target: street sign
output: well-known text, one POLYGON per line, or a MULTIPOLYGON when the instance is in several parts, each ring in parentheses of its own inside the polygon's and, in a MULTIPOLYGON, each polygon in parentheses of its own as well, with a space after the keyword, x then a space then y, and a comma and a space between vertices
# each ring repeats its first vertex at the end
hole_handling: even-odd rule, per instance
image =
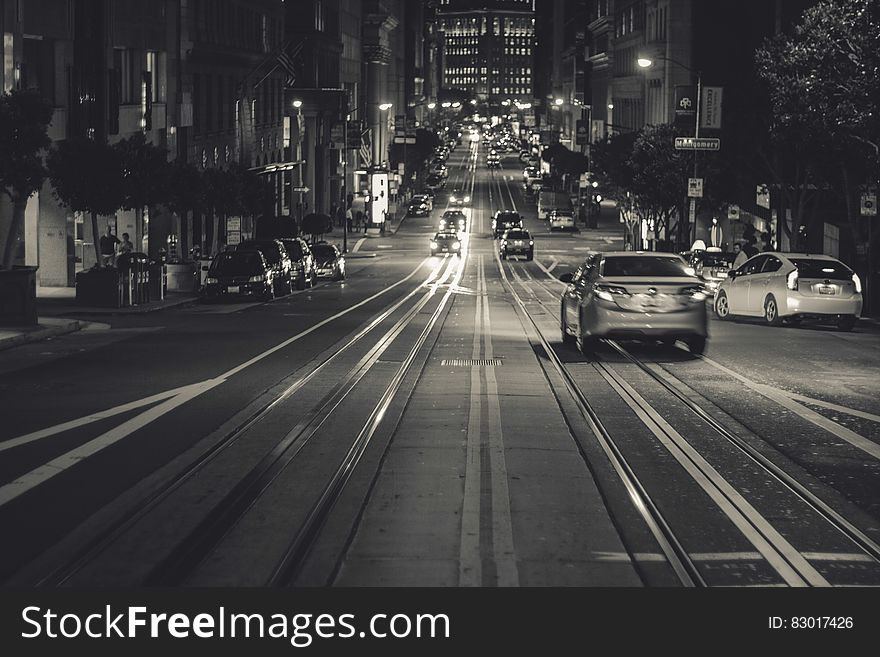
POLYGON ((311 189, 307 187, 293 187, 292 190, 295 193, 308 193, 311 189))
POLYGON ((587 145, 589 142, 589 138, 586 121, 582 120, 576 120, 576 145, 587 145))
POLYGON ((876 194, 862 194, 860 212, 861 216, 877 216, 877 199, 876 194))
POLYGON ((689 178, 688 183, 688 198, 703 198, 703 178, 689 178))
POLYGON ((740 220, 740 206, 733 204, 728 205, 728 218, 732 220, 740 220))
POLYGON ((720 150, 720 138, 704 138, 678 137, 675 140, 675 150, 682 150, 709 151, 716 151, 720 150))

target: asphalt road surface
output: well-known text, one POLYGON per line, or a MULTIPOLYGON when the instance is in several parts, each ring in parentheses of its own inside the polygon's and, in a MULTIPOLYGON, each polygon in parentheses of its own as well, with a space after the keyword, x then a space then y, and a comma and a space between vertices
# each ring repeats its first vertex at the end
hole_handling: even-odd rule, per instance
POLYGON ((551 234, 521 190, 521 165, 512 155, 491 172, 477 146, 459 146, 450 158, 449 188, 461 184, 472 196, 462 256, 430 257, 429 242, 447 198, 439 192, 431 218, 407 218, 395 234, 373 239, 351 239, 346 282, 326 282, 268 303, 196 304, 141 316, 114 317, 84 332, 0 352, 0 552, 0 577, 8 585, 137 585, 710 586, 825 586, 880 584, 880 332, 864 322, 849 334, 819 326, 769 328, 756 321, 712 322, 706 356, 694 357, 685 348, 602 342, 587 356, 562 343, 559 328, 560 274, 574 269, 590 251, 619 248, 622 235, 605 206, 600 229, 551 234), (501 261, 490 233, 491 216, 497 209, 517 209, 535 238, 535 261, 501 261))

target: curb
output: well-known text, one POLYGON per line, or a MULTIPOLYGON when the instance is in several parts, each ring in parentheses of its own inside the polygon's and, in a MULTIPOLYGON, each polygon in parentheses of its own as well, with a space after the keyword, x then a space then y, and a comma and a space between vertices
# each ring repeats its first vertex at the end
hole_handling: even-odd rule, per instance
POLYGON ((74 306, 70 311, 66 311, 65 314, 73 316, 129 316, 149 314, 169 309, 176 308, 191 304, 197 303, 201 297, 199 295, 177 300, 173 302, 155 306, 149 305, 120 308, 86 308, 80 309, 74 306))
POLYGON ((31 331, 24 331, 16 335, 5 338, 0 338, 0 351, 8 349, 25 344, 41 341, 50 338, 75 332, 80 330, 84 327, 86 323, 79 320, 71 320, 65 324, 57 326, 53 326, 31 331))

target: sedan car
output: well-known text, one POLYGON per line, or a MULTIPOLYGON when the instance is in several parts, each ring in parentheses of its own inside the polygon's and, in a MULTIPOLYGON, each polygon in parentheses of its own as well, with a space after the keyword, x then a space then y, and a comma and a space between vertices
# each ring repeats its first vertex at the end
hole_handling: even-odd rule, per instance
POLYGON ((497 239, 503 235, 508 230, 512 228, 523 228, 523 218, 516 210, 501 210, 496 212, 492 220, 492 224, 493 238, 497 239))
POLYGON ((716 247, 709 247, 708 249, 682 253, 698 277, 699 276, 714 294, 721 282, 726 279, 736 257, 736 253, 727 253, 716 247))
POLYGON ((450 192, 449 201, 450 205, 460 207, 469 204, 471 201, 471 197, 461 187, 456 187, 450 192))
POLYGON ((435 234, 430 243, 431 255, 437 255, 443 253, 448 253, 460 256, 462 245, 458 233, 453 231, 440 231, 435 234))
POLYGON ((427 203, 426 203, 419 197, 413 197, 407 205, 407 216, 430 216, 430 209, 427 203))
POLYGON ((534 241, 528 231, 518 228, 506 230, 502 237, 499 246, 499 253, 501 258, 506 260, 511 256, 523 256, 529 261, 533 260, 534 254, 534 241))
POLYGON ((335 245, 323 242, 320 243, 312 245, 311 249, 315 260, 315 268, 317 277, 328 278, 335 281, 340 281, 345 279, 345 257, 335 245))
POLYGON ((292 266, 292 279, 298 290, 303 290, 307 287, 313 287, 316 279, 315 259, 307 242, 301 238, 285 238, 281 240, 285 247, 291 260, 292 266))
POLYGON ((275 286, 274 292, 276 296, 290 293, 295 276, 293 263, 283 243, 276 239, 250 239, 242 242, 237 246, 237 250, 258 250, 262 252, 266 261, 275 273, 273 279, 275 286))
POLYGON ((460 210, 447 210, 442 216, 440 220, 438 229, 441 231, 458 231, 463 232, 467 230, 467 216, 460 210))
POLYGON ((564 210, 552 210, 548 215, 549 226, 551 231, 558 230, 573 230, 575 227, 575 222, 573 212, 564 210))
POLYGON ((719 286, 715 299, 715 312, 720 319, 728 319, 735 315, 762 317, 769 326, 780 326, 785 319, 796 324, 805 318, 834 321, 839 329, 845 331, 852 330, 862 309, 862 286, 859 276, 837 259, 825 255, 764 252, 753 256, 738 268, 728 272, 728 276, 719 286))
POLYGON ((426 178, 425 182, 425 186, 428 190, 432 191, 436 191, 445 187, 446 183, 445 179, 439 175, 431 174, 426 178))
POLYGON ((487 168, 501 168, 501 162, 500 158, 496 155, 497 156, 491 156, 491 155, 487 157, 487 168))
POLYGON ((650 340, 671 344, 678 340, 684 341, 692 353, 699 354, 704 352, 708 335, 706 301, 710 294, 698 277, 692 274, 687 262, 680 255, 652 252, 629 252, 594 253, 574 272, 559 277, 567 286, 561 298, 561 332, 564 343, 575 341, 581 351, 589 350, 592 342, 599 338, 650 340))
POLYGON ((433 211, 434 199, 433 194, 417 194, 412 197, 411 202, 417 202, 424 203, 427 207, 429 211, 433 211))
POLYGON ((219 254, 213 259, 206 278, 204 290, 205 298, 209 300, 221 300, 255 298, 269 301, 275 296, 276 282, 276 269, 269 264, 260 250, 245 250, 227 251, 219 254))

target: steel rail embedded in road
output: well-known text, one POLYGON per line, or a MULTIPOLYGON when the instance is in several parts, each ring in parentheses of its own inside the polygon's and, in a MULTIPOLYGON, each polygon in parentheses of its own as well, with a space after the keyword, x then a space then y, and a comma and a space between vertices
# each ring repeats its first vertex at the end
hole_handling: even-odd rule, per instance
MULTIPOLYGON (((644 521, 679 580, 685 587, 706 586, 704 579, 657 506, 613 439, 596 412, 554 350, 527 309, 524 302, 508 278, 502 263, 496 250, 495 257, 504 281, 510 290, 521 313, 533 326, 549 361, 565 385, 566 389, 596 438, 624 486, 634 507, 644 521)), ((575 439, 581 457, 588 463, 588 457, 575 439)))
MULTIPOLYGON (((425 287, 435 281, 442 268, 442 264, 435 267, 425 281, 393 305, 383 311, 340 347, 311 369, 309 373, 298 379, 273 399, 264 404, 241 423, 222 437, 189 463, 186 467, 152 491, 135 505, 106 525, 79 548, 72 557, 46 575, 37 580, 36 586, 60 586, 65 584, 109 546, 172 494, 201 471, 218 456, 233 445, 253 427, 322 372, 331 362, 357 344, 372 332, 425 287)), ((417 273, 421 266, 400 282, 407 280, 417 273)))

